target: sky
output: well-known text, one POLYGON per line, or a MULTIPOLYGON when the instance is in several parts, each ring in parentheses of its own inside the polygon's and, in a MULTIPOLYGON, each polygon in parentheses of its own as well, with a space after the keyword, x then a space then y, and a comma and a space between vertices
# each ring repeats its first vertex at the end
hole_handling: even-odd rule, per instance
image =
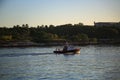
POLYGON ((0 0, 0 27, 5 27, 3 26, 9 27, 13 27, 13 25, 16 25, 29 24, 29 26, 34 27, 38 25, 56 25, 69 24, 69 23, 73 24, 77 24, 80 22, 84 24, 85 25, 93 25, 95 20, 95 22, 120 22, 120 0, 0 0))

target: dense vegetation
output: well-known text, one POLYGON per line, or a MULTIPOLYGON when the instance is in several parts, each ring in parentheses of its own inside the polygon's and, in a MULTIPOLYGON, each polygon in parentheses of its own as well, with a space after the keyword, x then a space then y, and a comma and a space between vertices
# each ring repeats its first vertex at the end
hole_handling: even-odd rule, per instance
POLYGON ((18 25, 14 26, 11 28, 5 27, 1 27, 0 30, 0 43, 5 42, 12 42, 25 41, 29 41, 41 43, 46 42, 52 42, 67 41, 83 43, 88 43, 92 42, 90 43, 103 42, 110 42, 108 43, 112 42, 119 43, 120 41, 120 27, 114 27, 116 26, 108 27, 104 27, 106 26, 100 27, 90 26, 86 26, 81 23, 77 24, 73 24, 75 25, 70 24, 60 25, 56 26, 52 25, 47 26, 46 24, 45 26, 43 25, 35 27, 29 27, 29 25, 27 24, 24 25, 24 23, 22 26, 18 25))

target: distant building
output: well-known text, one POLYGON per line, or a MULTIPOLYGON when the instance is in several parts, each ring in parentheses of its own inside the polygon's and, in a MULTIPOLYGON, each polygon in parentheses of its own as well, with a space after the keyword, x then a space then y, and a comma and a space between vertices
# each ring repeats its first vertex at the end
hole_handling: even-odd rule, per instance
POLYGON ((94 26, 97 27, 103 27, 106 26, 104 27, 115 26, 120 26, 120 22, 94 22, 94 26))

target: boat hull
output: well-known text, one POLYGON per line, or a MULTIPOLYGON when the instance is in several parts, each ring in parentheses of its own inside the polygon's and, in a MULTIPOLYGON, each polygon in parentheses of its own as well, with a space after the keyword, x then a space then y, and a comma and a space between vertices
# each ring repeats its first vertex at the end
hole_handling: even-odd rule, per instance
POLYGON ((59 54, 79 54, 80 53, 80 49, 76 49, 72 50, 62 51, 54 51, 54 53, 59 54))

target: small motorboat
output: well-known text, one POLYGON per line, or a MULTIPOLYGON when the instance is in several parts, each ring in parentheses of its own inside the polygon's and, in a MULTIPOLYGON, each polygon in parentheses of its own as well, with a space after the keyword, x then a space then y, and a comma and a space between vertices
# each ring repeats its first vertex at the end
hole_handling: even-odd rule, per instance
POLYGON ((73 47, 69 46, 64 46, 63 50, 57 49, 54 51, 53 52, 57 54, 67 54, 65 55, 74 54, 79 54, 80 52, 80 48, 75 48, 72 46, 73 47))
POLYGON ((68 50, 64 51, 62 50, 58 51, 54 51, 54 53, 59 54, 79 54, 80 53, 80 49, 74 49, 72 50, 68 50))

